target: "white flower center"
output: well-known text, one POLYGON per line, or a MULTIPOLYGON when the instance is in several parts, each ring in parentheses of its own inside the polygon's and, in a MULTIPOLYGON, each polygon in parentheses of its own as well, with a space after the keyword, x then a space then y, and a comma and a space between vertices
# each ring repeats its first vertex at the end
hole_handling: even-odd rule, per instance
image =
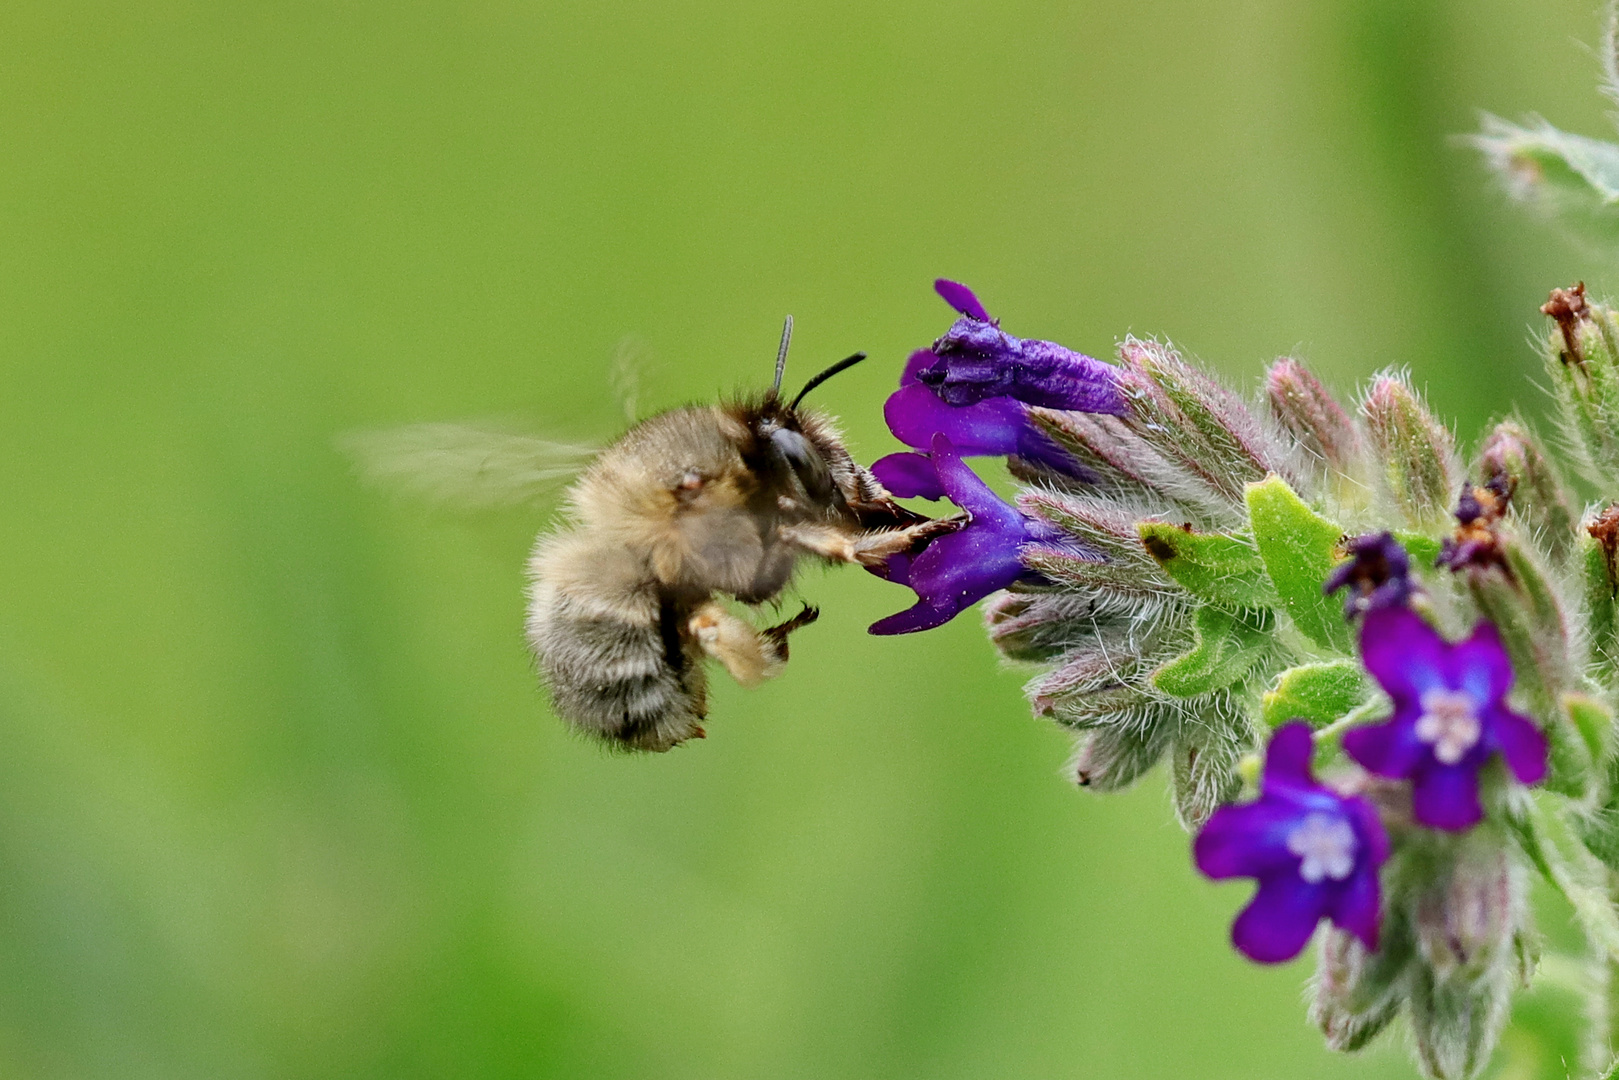
POLYGON ((1341 881, 1353 872, 1357 841, 1352 828, 1346 820, 1331 814, 1312 812, 1288 834, 1286 844, 1291 853, 1302 858, 1299 872, 1304 881, 1313 884, 1326 879, 1341 881))
POLYGON ((1465 692, 1435 689, 1424 692, 1421 699, 1422 713, 1413 729, 1419 739, 1433 746, 1436 759, 1442 764, 1456 764, 1478 743, 1481 733, 1481 726, 1472 697, 1465 692))

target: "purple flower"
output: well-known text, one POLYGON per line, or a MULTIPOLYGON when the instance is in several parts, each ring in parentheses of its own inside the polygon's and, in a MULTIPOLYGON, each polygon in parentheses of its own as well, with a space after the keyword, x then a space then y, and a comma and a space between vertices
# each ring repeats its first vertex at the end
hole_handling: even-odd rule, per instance
POLYGON ((1008 397, 1035 406, 1064 410, 1124 414, 1128 408, 1116 385, 1113 367, 1049 341, 1017 339, 1003 332, 967 287, 941 278, 935 282, 935 291, 962 315, 929 351, 913 355, 907 372, 952 407, 970 406, 992 397, 1008 397))
POLYGON ((945 433, 962 454, 969 456, 1014 455, 1067 475, 1088 479, 1081 467, 1033 424, 1028 414, 1031 407, 1123 414, 1127 408, 1111 366, 1051 342, 1021 340, 1001 332, 969 288, 940 278, 935 290, 963 316, 929 349, 911 354, 898 389, 884 405, 885 418, 896 437, 916 450, 927 451, 935 434, 945 433))
POLYGON ((1244 876, 1258 879, 1258 891, 1232 925, 1232 940, 1235 947, 1253 960, 1269 964, 1289 960, 1303 949, 1323 916, 1357 937, 1370 949, 1376 949, 1380 917, 1379 867, 1389 856, 1389 841, 1375 811, 1364 799, 1342 796, 1313 780, 1310 767, 1313 743, 1310 727, 1295 721, 1276 729, 1268 748, 1259 798, 1250 803, 1219 808, 1194 841, 1194 859, 1201 872, 1214 879, 1244 876))
POLYGON ((1345 618, 1351 618, 1357 614, 1388 607, 1404 607, 1411 593, 1409 558, 1405 550, 1389 532, 1356 536, 1344 544, 1349 561, 1335 568, 1325 581, 1323 591, 1328 595, 1347 586, 1351 587, 1345 602, 1345 618))
POLYGON ((1454 831, 1469 829, 1483 817, 1477 772, 1498 751, 1518 781, 1531 785, 1544 777, 1547 767, 1547 740, 1531 721, 1508 709, 1504 702, 1515 676, 1493 624, 1481 622, 1468 640, 1450 645, 1418 615, 1406 608, 1385 608, 1367 613, 1361 629, 1362 663, 1394 701, 1394 715, 1387 723, 1350 730, 1342 738, 1345 752, 1369 771, 1380 776, 1411 779, 1415 820, 1431 828, 1454 831))
POLYGON ((934 471, 934 485, 970 515, 967 527, 934 540, 916 556, 891 558, 879 575, 910 587, 919 596, 915 606, 878 621, 869 628, 871 634, 886 635, 915 632, 940 626, 985 596, 1016 583, 1046 583, 1046 579, 1023 565, 1019 554, 1030 544, 1046 544, 1100 560, 1101 556, 1065 538, 1058 529, 1025 516, 997 496, 963 461, 947 435, 934 435, 929 458, 922 458, 934 471))

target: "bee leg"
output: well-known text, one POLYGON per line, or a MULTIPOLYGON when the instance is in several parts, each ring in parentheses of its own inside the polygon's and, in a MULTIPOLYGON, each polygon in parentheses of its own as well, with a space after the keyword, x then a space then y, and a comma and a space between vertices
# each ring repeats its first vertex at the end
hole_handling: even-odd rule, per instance
POLYGON ((733 614, 717 603, 709 602, 696 609, 687 622, 689 630, 706 654, 722 663, 734 679, 745 688, 754 688, 779 674, 786 660, 786 649, 777 645, 770 635, 771 631, 760 632, 745 620, 733 614))
POLYGON ((760 634, 774 646, 777 655, 782 663, 786 662, 789 656, 788 635, 792 632, 814 623, 820 616, 819 609, 809 604, 804 604, 801 611, 789 620, 763 630, 760 634))
POLYGON ((959 515, 943 519, 931 519, 899 529, 852 532, 832 526, 804 524, 785 527, 781 531, 785 539, 813 553, 827 558, 869 567, 880 567, 893 555, 913 553, 938 537, 958 530, 966 525, 967 517, 959 515))

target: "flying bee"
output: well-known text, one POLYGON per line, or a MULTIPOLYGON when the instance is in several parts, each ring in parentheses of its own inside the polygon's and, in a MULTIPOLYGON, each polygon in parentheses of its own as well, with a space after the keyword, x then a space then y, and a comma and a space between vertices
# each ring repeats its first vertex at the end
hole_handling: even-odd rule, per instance
MULTIPOLYGON (((800 407, 808 392, 866 357, 859 352, 815 375, 789 403, 780 394, 793 321, 787 318, 770 390, 733 401, 671 409, 637 423, 588 463, 566 494, 562 521, 539 535, 530 558, 526 637, 551 693, 554 711, 577 730, 625 749, 663 751, 704 734, 707 659, 718 660, 738 683, 751 689, 780 674, 788 658, 788 634, 815 621, 819 611, 808 604, 792 619, 761 629, 726 606, 726 597, 753 607, 778 599, 804 558, 881 568, 892 556, 914 554, 934 538, 960 527, 961 519, 930 519, 897 505, 875 477, 851 457, 829 416, 800 407)), ((457 450, 453 445, 466 429, 431 424, 390 437, 350 439, 349 446, 375 476, 405 480, 422 493, 454 497, 445 480, 472 465, 469 483, 486 483, 495 473, 518 473, 532 486, 553 477, 570 448, 519 439, 479 453, 476 438, 457 450)))

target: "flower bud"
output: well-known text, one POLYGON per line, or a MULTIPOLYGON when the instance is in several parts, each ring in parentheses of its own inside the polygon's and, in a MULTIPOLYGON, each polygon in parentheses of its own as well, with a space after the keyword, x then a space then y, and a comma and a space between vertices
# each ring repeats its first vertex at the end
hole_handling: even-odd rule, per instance
POLYGON ((1565 481, 1537 438, 1520 421, 1508 420, 1497 424, 1485 440, 1480 453, 1480 469, 1485 487, 1506 498, 1512 515, 1524 522, 1558 561, 1565 558, 1573 547, 1578 518, 1565 481))
POLYGON ((1391 912, 1382 922, 1377 951, 1370 950, 1352 934, 1331 926, 1318 937, 1318 960, 1309 1015, 1310 1020, 1321 1029, 1330 1049, 1341 1052, 1359 1051, 1393 1019, 1403 1001, 1404 979, 1415 950, 1408 923, 1400 913, 1391 912))
POLYGON ((1455 981, 1438 980, 1421 965, 1415 965, 1410 981, 1409 1018, 1418 1061, 1426 1075, 1437 1080, 1472 1080, 1488 1062, 1509 1012, 1510 997, 1515 981, 1511 966, 1499 965, 1486 979, 1455 981))
POLYGON ((1592 651, 1599 657, 1606 658, 1610 665, 1619 659, 1619 504, 1614 504, 1587 521, 1577 543, 1582 571, 1592 651))
POLYGON ((1455 845, 1456 850, 1429 883, 1418 891, 1412 902, 1413 921, 1419 953, 1436 978, 1476 977, 1513 952, 1513 937, 1525 915, 1525 876, 1509 853, 1506 839, 1487 826, 1482 826, 1455 845))
POLYGON ((1541 311, 1553 320, 1554 326, 1546 338, 1545 366, 1564 428, 1587 478, 1605 490, 1619 464, 1619 321, 1610 307, 1589 302, 1582 282, 1569 289, 1555 289, 1541 311))
POLYGON ((1461 481, 1461 470, 1456 462, 1452 433, 1434 417, 1402 376, 1386 375, 1376 378, 1360 407, 1375 456, 1380 465, 1390 494, 1409 523, 1417 528, 1431 527, 1443 521, 1461 481))
POLYGON ((1079 559, 1053 548, 1030 547, 1022 556, 1026 564, 1055 582, 1082 588, 1097 588, 1120 593, 1167 597, 1184 592, 1142 545, 1137 523, 1147 515, 1115 502, 1036 489, 1019 496, 1018 507, 1023 513, 1042 521, 1105 557, 1103 561, 1079 559))
POLYGON ((1494 540, 1498 564, 1468 567, 1466 575, 1470 591, 1484 615, 1497 626, 1511 659, 1516 678, 1538 720, 1545 724, 1555 717, 1557 694, 1577 688, 1582 656, 1563 601, 1541 557, 1513 530, 1503 526, 1494 540))
POLYGON ((1124 366, 1117 383, 1131 409, 1131 426, 1144 440, 1230 501, 1241 504, 1244 486, 1274 472, 1298 486, 1302 481, 1284 449, 1259 422, 1240 397, 1197 368, 1186 363, 1176 351, 1163 344, 1127 338, 1118 351, 1124 366))
POLYGON ((1398 876, 1403 883, 1402 895, 1392 899, 1410 913, 1418 956, 1410 977, 1410 1018, 1420 1060, 1429 1076, 1462 1080, 1474 1076, 1487 1061, 1507 1016, 1510 994, 1523 975, 1519 944, 1526 926, 1526 875, 1505 835, 1486 824, 1451 842, 1413 843, 1404 854, 1398 876))
POLYGON ((1350 417, 1313 374, 1295 359, 1284 357, 1274 362, 1266 377, 1266 395, 1272 415, 1308 452, 1334 471, 1347 474, 1355 471, 1363 454, 1361 438, 1350 417))
POLYGON ((1171 741, 1172 733, 1166 725, 1155 725, 1145 729, 1128 726, 1111 726, 1085 732, 1076 742, 1074 756, 1068 765, 1075 784, 1101 792, 1122 790, 1148 771, 1162 758, 1171 741))
POLYGON ((1242 758, 1256 750, 1259 742, 1250 719, 1232 691, 1221 691, 1212 695, 1195 716, 1185 723, 1173 749, 1171 778, 1177 818, 1188 831, 1194 831, 1203 825, 1219 806, 1232 800, 1241 789, 1238 766, 1242 758))
POLYGON ((1078 467, 1095 478, 1095 489, 1111 493, 1135 496, 1149 495, 1154 489, 1155 478, 1171 466, 1143 440, 1127 428, 1122 420, 1112 416, 1031 407, 1026 415, 1036 428, 1071 456, 1078 467))

